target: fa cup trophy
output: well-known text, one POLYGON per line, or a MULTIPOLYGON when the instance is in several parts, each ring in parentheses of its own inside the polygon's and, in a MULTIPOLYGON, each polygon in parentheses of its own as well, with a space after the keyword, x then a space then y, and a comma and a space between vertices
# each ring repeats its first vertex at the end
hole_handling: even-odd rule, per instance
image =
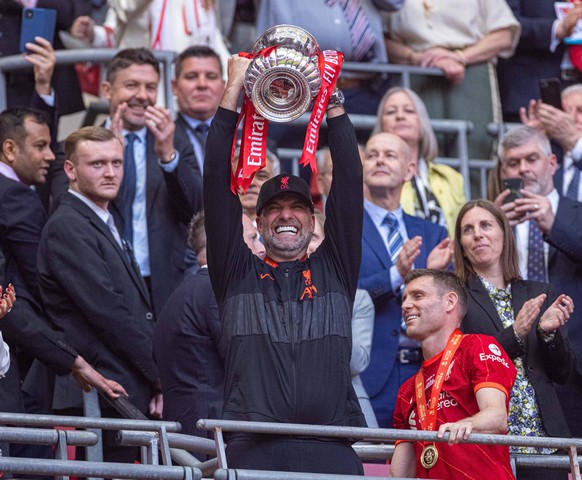
POLYGON ((318 67, 318 61, 321 50, 315 38, 308 32, 301 28, 290 25, 278 25, 267 30, 254 44, 253 53, 265 52, 266 53, 255 57, 248 68, 245 80, 245 93, 250 98, 258 113, 268 120, 276 122, 289 122, 299 117, 311 107, 321 87, 321 77, 318 67))
MULTIPOLYGON (((343 53, 332 50, 322 51, 314 37, 302 28, 291 25, 277 25, 267 30, 254 44, 252 53, 239 53, 239 55, 252 59, 246 73, 244 85, 245 96, 241 113, 241 121, 244 117, 241 151, 231 185, 232 191, 246 191, 255 173, 265 165, 268 121, 281 122, 290 122, 298 118, 308 110, 313 109, 307 129, 303 151, 300 162, 303 166, 309 164, 316 172, 315 150, 317 146, 320 126, 322 122, 339 74, 343 60, 343 53)), ((332 99, 341 104, 343 97, 339 93, 332 99)))

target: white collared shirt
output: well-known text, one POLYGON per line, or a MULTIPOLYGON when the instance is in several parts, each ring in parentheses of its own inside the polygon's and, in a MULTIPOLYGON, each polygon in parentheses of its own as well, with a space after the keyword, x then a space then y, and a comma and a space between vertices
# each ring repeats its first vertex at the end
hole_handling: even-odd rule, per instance
MULTIPOLYGON (((391 212, 373 203, 368 200, 364 200, 364 207, 366 211, 370 216, 380 235, 385 245, 387 258, 389 258, 388 238, 389 234, 389 227, 384 221, 387 214, 392 213, 398 221, 398 227, 404 243, 408 240, 408 236, 403 216, 403 211, 400 205, 396 210, 391 212)), ((395 265, 392 265, 390 269, 390 274, 391 284, 394 292, 397 292, 404 283, 403 279, 395 265)))

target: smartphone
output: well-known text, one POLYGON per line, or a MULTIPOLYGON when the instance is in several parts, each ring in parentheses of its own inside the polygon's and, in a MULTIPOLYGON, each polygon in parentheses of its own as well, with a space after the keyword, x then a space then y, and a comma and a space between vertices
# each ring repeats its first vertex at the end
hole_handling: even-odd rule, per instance
POLYGON ((542 102, 549 105, 561 110, 562 109, 561 94, 561 86, 559 78, 548 78, 546 79, 541 79, 539 82, 542 102))
POLYGON ((523 196, 520 190, 523 188, 523 178, 507 178, 503 180, 503 190, 510 189, 510 194, 505 198, 504 203, 510 203, 523 196))
POLYGON ((24 8, 22 14, 21 29, 20 44, 19 46, 20 52, 27 52, 26 43, 34 43, 34 38, 38 36, 47 39, 52 45, 54 37, 56 21, 56 10, 52 9, 36 8, 24 8))

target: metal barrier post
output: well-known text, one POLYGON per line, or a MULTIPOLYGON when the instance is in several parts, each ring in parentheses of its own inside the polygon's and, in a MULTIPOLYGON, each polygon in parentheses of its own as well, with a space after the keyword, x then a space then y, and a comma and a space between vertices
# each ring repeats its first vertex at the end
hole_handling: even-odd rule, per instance
MULTIPOLYGON (((83 392, 83 409, 85 417, 90 417, 101 418, 101 412, 99 404, 99 395, 97 389, 92 389, 88 392, 83 392)), ((99 429, 88 429, 88 431, 94 432, 97 436, 98 440, 96 445, 92 447, 86 447, 86 458, 88 461, 103 462, 103 450, 102 431, 99 429)), ((87 480, 100 480, 102 479, 90 478, 87 480)))
POLYGON ((219 468, 228 469, 226 456, 225 451, 225 445, 221 427, 214 428, 214 433, 216 446, 218 465, 219 468))
POLYGON ((576 447, 574 446, 570 446, 569 448, 570 468, 571 473, 572 471, 572 476, 574 480, 580 480, 581 476, 580 475, 580 467, 578 462, 577 451, 576 447))
MULTIPOLYGON (((61 430, 57 430, 58 434, 58 442, 55 449, 55 458, 61 460, 68 460, 67 443, 67 439, 65 431, 61 430)), ((58 476, 55 480, 69 480, 69 476, 58 476)))

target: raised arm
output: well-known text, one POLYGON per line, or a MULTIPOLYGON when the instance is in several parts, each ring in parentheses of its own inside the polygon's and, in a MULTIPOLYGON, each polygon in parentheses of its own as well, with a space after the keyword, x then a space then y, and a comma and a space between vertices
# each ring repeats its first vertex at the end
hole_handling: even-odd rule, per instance
POLYGON ((208 240, 207 249, 209 272, 218 303, 223 300, 227 287, 226 282, 228 270, 231 266, 228 261, 235 249, 245 247, 241 220, 242 208, 239 199, 230 191, 230 183, 232 172, 231 158, 232 144, 236 131, 238 115, 236 110, 249 60, 238 56, 230 56, 228 63, 228 80, 219 108, 210 128, 206 144, 204 171, 204 196, 205 226, 208 240))

